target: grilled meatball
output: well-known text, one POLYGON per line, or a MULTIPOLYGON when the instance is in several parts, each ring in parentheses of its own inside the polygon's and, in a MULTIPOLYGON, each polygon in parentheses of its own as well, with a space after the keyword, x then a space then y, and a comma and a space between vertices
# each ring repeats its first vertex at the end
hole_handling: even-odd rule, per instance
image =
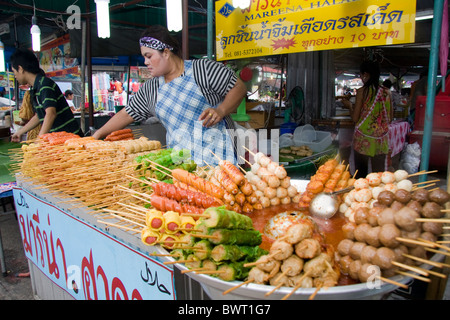
POLYGON ((363 242, 355 242, 351 248, 349 254, 351 258, 355 260, 359 260, 360 258, 361 252, 364 247, 368 245, 367 244, 363 242))
POLYGON ((280 261, 273 259, 269 258, 268 255, 263 255, 257 260, 258 264, 257 263, 258 268, 264 271, 269 273, 272 276, 276 274, 279 270, 281 265, 280 261))
POLYGON ((284 260, 281 266, 281 272, 290 277, 297 275, 302 271, 304 263, 303 259, 302 259, 295 255, 291 255, 291 256, 284 260))
POLYGON ((372 263, 372 260, 375 254, 376 254, 377 248, 373 247, 374 246, 366 245, 361 251, 360 255, 360 259, 362 263, 372 263))
POLYGON ((415 200, 422 204, 422 205, 426 203, 425 202, 429 201, 429 198, 428 191, 424 189, 416 189, 412 194, 412 200, 415 200))
POLYGON ((395 254, 393 250, 385 247, 382 247, 378 248, 376 253, 372 260, 372 263, 378 266, 382 269, 387 270, 385 269, 389 269, 392 267, 392 263, 395 259, 395 254))
POLYGON ((402 255, 408 253, 408 247, 403 244, 401 244, 394 248, 393 249, 395 256, 395 261, 402 263, 407 259, 402 255))
POLYGON ((435 235, 439 235, 443 233, 443 228, 442 223, 434 222, 428 222, 428 221, 422 223, 422 230, 426 232, 429 232, 435 235))
POLYGON ((400 202, 404 204, 407 204, 411 199, 411 193, 407 191, 404 189, 398 189, 395 193, 395 200, 400 202))
POLYGON ((356 224, 353 222, 346 222, 342 227, 343 234, 345 238, 353 240, 354 239, 354 231, 356 227, 356 224))
POLYGON ((420 238, 428 241, 433 242, 437 241, 437 237, 436 235, 432 233, 427 231, 428 232, 422 232, 420 236, 420 238))
MULTIPOLYGON (((401 237, 403 238, 417 240, 421 233, 421 228, 417 228, 416 230, 410 231, 401 230, 401 237)), ((418 245, 416 244, 407 242, 403 243, 408 247, 415 247, 418 245)))
POLYGON ((383 207, 373 207, 369 210, 369 214, 367 220, 369 224, 373 227, 377 226, 378 224, 378 218, 384 209, 383 207))
POLYGON ((295 223, 297 224, 292 224, 286 231, 286 236, 285 241, 291 244, 295 244, 299 242, 304 239, 312 237, 313 231, 311 225, 304 223, 295 223))
POLYGON ((379 247, 380 245, 379 234, 381 227, 379 226, 375 226, 377 227, 372 227, 369 229, 367 231, 366 238, 365 236, 366 243, 370 245, 375 247, 379 247))
POLYGON ((400 228, 406 231, 413 231, 417 229, 419 225, 419 223, 415 220, 421 217, 420 216, 417 212, 410 208, 405 206, 401 209, 395 213, 394 218, 395 224, 400 228))
POLYGON ((381 212, 378 218, 378 225, 382 226, 385 224, 390 224, 395 223, 394 216, 394 210, 390 208, 387 208, 382 211, 381 212))
POLYGON ((360 267, 358 274, 359 281, 364 283, 371 279, 373 279, 374 276, 379 275, 380 269, 373 265, 374 264, 367 263, 363 263, 360 267))
POLYGON ((435 202, 429 201, 424 204, 422 210, 422 216, 426 218, 441 218, 444 214, 445 213, 441 212, 442 208, 439 204, 435 202))
POLYGON ((357 225, 354 231, 354 236, 356 240, 357 241, 362 242, 366 241, 366 236, 368 232, 372 227, 367 223, 362 223, 364 224, 357 225))
POLYGON ((261 284, 265 284, 269 279, 269 274, 266 272, 265 272, 257 267, 254 267, 249 271, 248 278, 250 281, 251 279, 253 283, 261 284))
POLYGON ((390 206, 395 200, 395 196, 393 192, 387 190, 383 190, 385 191, 380 192, 377 199, 379 203, 383 205, 390 206))
POLYGON ((398 246, 400 242, 399 241, 395 239, 401 236, 401 232, 395 224, 391 223, 389 224, 384 224, 384 225, 380 227, 379 238, 380 242, 385 246, 390 248, 394 248, 398 246))
POLYGON ((359 207, 359 208, 355 210, 354 219, 356 224, 368 223, 369 209, 370 208, 364 207, 359 207))
POLYGON ((301 288, 312 288, 313 286, 313 280, 311 277, 307 276, 305 277, 303 273, 300 274, 289 278, 289 286, 292 287, 300 285, 301 288), (301 283, 298 282, 301 281, 301 283))
POLYGON ((270 254, 274 254, 273 258, 277 260, 283 260, 289 257, 293 252, 293 246, 285 241, 281 240, 276 240, 272 245, 270 249, 270 254))
MULTIPOLYGON (((410 248, 409 250, 409 254, 416 257, 423 259, 427 259, 426 251, 423 246, 417 246, 413 248, 410 248)), ((423 262, 416 260, 413 259, 415 265, 419 266, 419 265, 423 264, 423 262)))
POLYGON ((430 200, 435 202, 439 204, 439 205, 443 205, 449 201, 450 201, 450 194, 447 192, 441 189, 435 189, 437 190, 430 191, 428 195, 430 200))
POLYGON ((399 211, 401 209, 405 206, 404 204, 396 200, 393 200, 395 201, 391 204, 390 208, 395 211, 399 211))
POLYGON ((295 254, 299 257, 305 259, 309 259, 313 258, 317 256, 321 253, 321 246, 320 244, 317 240, 310 238, 301 241, 295 245, 295 254))
POLYGON ((362 265, 362 264, 360 260, 355 260, 350 263, 348 273, 351 278, 355 280, 359 280, 359 271, 362 265))
POLYGON ((348 255, 341 257, 339 261, 340 269, 344 274, 348 274, 349 272, 349 267, 351 263, 351 262, 355 261, 348 255))
POLYGON ((349 254, 350 250, 354 243, 352 240, 348 239, 344 239, 340 241, 337 247, 337 250, 338 252, 341 256, 345 256, 349 254))
POLYGON ((407 205, 409 207, 413 209, 418 213, 421 214, 422 210, 422 205, 419 201, 415 200, 411 200, 407 205))

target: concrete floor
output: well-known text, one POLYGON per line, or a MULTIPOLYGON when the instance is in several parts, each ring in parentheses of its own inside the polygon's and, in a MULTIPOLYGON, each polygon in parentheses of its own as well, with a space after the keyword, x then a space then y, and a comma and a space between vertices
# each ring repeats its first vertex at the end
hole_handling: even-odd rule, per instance
POLYGON ((0 229, 6 268, 6 275, 0 275, 0 300, 34 300, 35 298, 33 294, 32 286, 30 277, 27 275, 28 269, 28 261, 25 256, 22 244, 18 222, 14 210, 13 212, 9 203, 7 206, 7 212, 12 211, 9 213, 5 213, 1 207, 0 210, 0 229))

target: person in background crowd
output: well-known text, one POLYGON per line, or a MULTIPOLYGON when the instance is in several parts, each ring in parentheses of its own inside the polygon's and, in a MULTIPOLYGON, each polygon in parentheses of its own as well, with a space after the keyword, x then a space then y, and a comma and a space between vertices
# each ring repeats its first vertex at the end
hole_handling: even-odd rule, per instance
POLYGON ((350 111, 350 115, 355 123, 355 128, 353 136, 353 144, 355 164, 356 171, 358 169, 357 177, 365 177, 368 173, 368 162, 371 160, 372 172, 380 172, 385 171, 385 166, 386 156, 389 151, 388 139, 389 129, 389 125, 393 118, 393 109, 391 103, 391 97, 389 89, 379 84, 380 78, 380 71, 378 63, 373 61, 366 61, 361 64, 360 68, 361 78, 364 84, 361 88, 357 89, 355 105, 346 99, 346 103, 350 111))
POLYGON ((143 121, 153 116, 158 118, 167 131, 166 142, 169 148, 185 148, 191 150, 193 160, 203 165, 207 162, 212 165, 218 162, 211 152, 221 159, 226 159, 236 163, 238 159, 234 144, 234 129, 234 124, 229 114, 235 112, 247 92, 244 82, 238 78, 234 72, 222 64, 208 59, 184 60, 180 57, 180 47, 177 41, 173 38, 165 27, 155 25, 148 28, 143 34, 140 40, 140 48, 144 61, 150 72, 152 78, 143 84, 125 108, 120 111, 102 127, 94 133, 93 137, 99 139, 116 130, 121 129, 136 121, 143 121))
POLYGON ((38 59, 32 51, 19 48, 10 56, 10 61, 14 75, 20 85, 28 85, 32 86, 30 90, 31 101, 36 114, 30 119, 26 125, 21 128, 10 137, 13 142, 20 142, 21 136, 41 124, 39 135, 51 132, 64 131, 82 135, 79 124, 76 121, 60 89, 52 79, 48 78, 40 67, 38 59))
POLYGON ((72 112, 74 112, 78 111, 73 102, 74 95, 73 91, 69 90, 66 90, 64 94, 66 100, 72 112))
POLYGON ((395 110, 395 107, 401 104, 401 97, 399 93, 394 89, 395 90, 391 90, 391 89, 393 85, 391 81, 392 80, 387 79, 383 82, 383 86, 388 89, 390 90, 391 96, 391 100, 393 109, 395 110))

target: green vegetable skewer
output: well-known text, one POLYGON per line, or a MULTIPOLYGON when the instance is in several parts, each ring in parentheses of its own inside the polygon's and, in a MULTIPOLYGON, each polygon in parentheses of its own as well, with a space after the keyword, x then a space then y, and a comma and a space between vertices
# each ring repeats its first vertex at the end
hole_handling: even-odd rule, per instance
POLYGON ((209 228, 218 228, 239 229, 248 230, 253 229, 253 223, 251 218, 245 215, 229 210, 225 209, 225 207, 210 207, 204 211, 204 214, 210 216, 207 218, 202 218, 204 224, 209 228))
POLYGON ((244 258, 251 261, 256 260, 262 255, 266 254, 268 252, 262 249, 258 246, 247 246, 227 245, 222 244, 215 246, 212 250, 210 255, 213 260, 217 262, 223 261, 225 260, 236 261, 240 260, 244 258))

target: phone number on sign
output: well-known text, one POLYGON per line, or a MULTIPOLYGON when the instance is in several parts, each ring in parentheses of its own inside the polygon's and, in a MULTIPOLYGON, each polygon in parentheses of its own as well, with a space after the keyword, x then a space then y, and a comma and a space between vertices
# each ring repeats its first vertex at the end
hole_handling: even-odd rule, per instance
POLYGON ((247 49, 238 51, 234 51, 234 55, 235 57, 244 56, 252 55, 257 54, 263 53, 263 49, 261 48, 258 48, 254 49, 247 49))

